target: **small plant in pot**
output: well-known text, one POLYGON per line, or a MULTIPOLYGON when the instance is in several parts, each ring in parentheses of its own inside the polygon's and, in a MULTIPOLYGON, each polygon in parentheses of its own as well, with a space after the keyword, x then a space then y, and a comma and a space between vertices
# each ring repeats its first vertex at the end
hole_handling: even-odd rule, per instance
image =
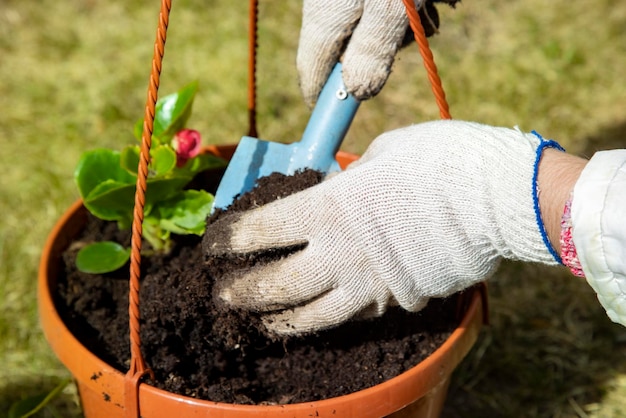
MULTIPOLYGON (((194 83, 158 101, 155 119, 155 140, 147 189, 144 239, 150 244, 142 260, 141 302, 141 334, 143 355, 156 377, 139 386, 140 411, 144 417, 224 414, 221 416, 275 416, 281 412, 297 416, 355 416, 364 417, 437 416, 443 404, 450 375, 475 341, 483 319, 480 294, 474 288, 464 295, 437 301, 420 313, 410 313, 397 309, 378 319, 350 323, 323 333, 279 342, 266 337, 256 314, 229 310, 214 301, 213 286, 227 270, 238 266, 216 261, 206 264, 201 247, 201 236, 211 205, 211 195, 223 172, 224 160, 231 156, 235 146, 209 147, 196 155, 195 133, 185 148, 179 132, 184 131, 197 87, 194 83), (190 183, 206 185, 206 190, 190 190, 190 183), (189 160, 180 160, 182 148, 193 151, 181 156, 189 160)), ((129 366, 128 283, 126 265, 134 185, 138 148, 132 145, 119 152, 101 150, 87 152, 75 172, 82 198, 64 215, 50 235, 40 264, 39 295, 42 326, 53 349, 75 376, 86 417, 123 416, 126 410, 123 373, 129 366), (101 262, 109 247, 114 248, 106 263, 101 262)), ((317 173, 303 172, 297 175, 264 178, 250 195, 244 195, 228 210, 245 210, 251 202, 263 203, 279 197, 273 184, 293 192, 321 180, 317 173)), ((340 152, 337 159, 343 167, 358 158, 354 155, 340 152)), ((238 260, 244 264, 263 260, 238 260)))
MULTIPOLYGON (((197 83, 191 83, 176 93, 165 97, 157 103, 155 117, 146 194, 143 225, 143 238, 150 244, 153 252, 169 253, 173 244, 171 234, 188 234, 203 235, 205 220, 212 207, 213 195, 204 190, 185 188, 196 175, 212 167, 223 165, 223 161, 207 153, 201 154, 201 138, 198 132, 184 127, 190 115, 194 98, 197 91, 197 83)), ((77 165, 74 176, 83 204, 93 215, 102 220, 116 222, 120 230, 129 230, 133 221, 134 197, 137 176, 137 169, 140 156, 140 145, 125 146, 121 151, 101 148, 85 152, 77 165)), ((86 244, 80 248, 76 260, 77 269, 87 273, 106 273, 114 271, 125 265, 130 256, 130 249, 114 241, 101 241, 86 244)), ((135 134, 141 142, 142 120, 135 127, 135 134)))

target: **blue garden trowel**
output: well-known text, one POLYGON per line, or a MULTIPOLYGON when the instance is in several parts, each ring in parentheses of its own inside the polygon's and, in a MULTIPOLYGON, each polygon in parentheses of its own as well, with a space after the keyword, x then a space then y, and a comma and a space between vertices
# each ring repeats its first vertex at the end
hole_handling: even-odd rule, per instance
POLYGON ((258 179, 276 172, 289 175, 306 168, 326 173, 340 170, 335 155, 339 148, 360 104, 346 89, 342 79, 341 63, 337 63, 323 88, 300 141, 289 144, 276 143, 247 136, 242 137, 220 183, 216 193, 213 208, 226 209, 236 197, 253 189, 258 179))

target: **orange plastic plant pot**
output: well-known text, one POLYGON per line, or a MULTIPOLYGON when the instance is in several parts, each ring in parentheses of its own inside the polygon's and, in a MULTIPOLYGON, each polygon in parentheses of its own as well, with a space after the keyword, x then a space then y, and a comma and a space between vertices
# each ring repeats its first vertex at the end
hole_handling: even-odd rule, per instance
MULTIPOLYGON (((466 311, 459 326, 445 343, 426 359, 408 371, 379 385, 343 396, 313 402, 285 405, 235 405, 195 399, 167 392, 144 383, 139 386, 139 410, 143 418, 169 417, 257 417, 353 417, 357 418, 404 417, 418 417, 433 418, 439 416, 444 403, 451 374, 468 352, 476 340, 483 322, 483 297, 481 292, 474 290, 466 311)), ((46 242, 40 264, 38 283, 39 314, 41 325, 48 342, 57 356, 70 371, 76 380, 85 418, 108 418, 125 416, 124 374, 104 362, 89 351, 73 336, 61 319, 54 305, 53 298, 60 266, 61 254, 75 238, 86 223, 87 212, 81 201, 76 201, 66 212, 54 227, 46 242)), ((209 147, 208 151, 227 159, 231 157, 236 146, 209 147)), ((340 152, 337 159, 342 167, 357 159, 356 155, 340 152)))

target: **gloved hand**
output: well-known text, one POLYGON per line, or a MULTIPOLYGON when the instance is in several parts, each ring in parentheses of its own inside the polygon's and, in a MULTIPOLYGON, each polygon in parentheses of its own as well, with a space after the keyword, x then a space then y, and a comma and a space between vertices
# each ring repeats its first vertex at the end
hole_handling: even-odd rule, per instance
MULTIPOLYGON (((309 106, 313 106, 334 65, 339 59, 344 47, 349 38, 342 60, 343 68, 343 78, 347 88, 358 100, 365 100, 377 94, 385 83, 390 73, 394 58, 401 44, 408 26, 408 21, 404 4, 401 0, 303 0, 303 16, 297 58, 297 64, 300 80, 300 85, 305 101, 309 106)), ((421 8, 424 0, 417 0, 416 7, 421 8)))
POLYGON ((245 309, 266 312, 264 323, 270 331, 280 334, 305 333, 337 325, 352 317, 381 315, 389 304, 398 304, 409 311, 417 311, 425 306, 429 298, 447 296, 485 279, 494 271, 500 257, 556 264, 541 237, 533 208, 533 169, 539 138, 513 129, 487 127, 480 124, 448 120, 425 123, 386 133, 374 141, 363 156, 345 170, 318 185, 251 211, 227 216, 207 228, 203 243, 206 254, 234 256, 305 244, 304 249, 278 261, 233 274, 222 281, 219 295, 227 304, 245 309))

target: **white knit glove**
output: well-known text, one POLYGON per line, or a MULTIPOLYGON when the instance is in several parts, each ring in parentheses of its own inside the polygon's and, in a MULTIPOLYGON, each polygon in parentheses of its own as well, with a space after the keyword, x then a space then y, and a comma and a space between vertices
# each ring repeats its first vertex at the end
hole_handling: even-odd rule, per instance
MULTIPOLYGON (((400 46, 408 26, 408 21, 404 4, 401 0, 303 0, 303 17, 297 56, 297 64, 302 92, 306 103, 312 106, 315 102, 334 65, 339 59, 344 47, 346 48, 342 58, 343 70, 343 78, 347 88, 357 99, 364 100, 376 95, 384 85, 390 73, 394 58, 400 46)), ((418 8, 422 6, 423 0, 419 0, 415 2, 418 8)))
POLYGON ((269 330, 279 334, 306 333, 340 324, 352 317, 381 315, 389 304, 398 304, 410 311, 421 310, 430 298, 450 295, 490 276, 501 258, 556 264, 543 241, 536 221, 533 203, 533 169, 539 138, 514 130, 458 121, 435 121, 386 133, 375 140, 364 155, 346 170, 309 189, 250 211, 224 218, 207 229, 203 247, 209 255, 231 256, 305 244, 305 248, 279 261, 254 267, 244 272, 235 272, 220 283, 219 295, 228 304, 245 309, 266 312, 265 323, 269 330), (235 219, 231 227, 224 226, 235 219))

